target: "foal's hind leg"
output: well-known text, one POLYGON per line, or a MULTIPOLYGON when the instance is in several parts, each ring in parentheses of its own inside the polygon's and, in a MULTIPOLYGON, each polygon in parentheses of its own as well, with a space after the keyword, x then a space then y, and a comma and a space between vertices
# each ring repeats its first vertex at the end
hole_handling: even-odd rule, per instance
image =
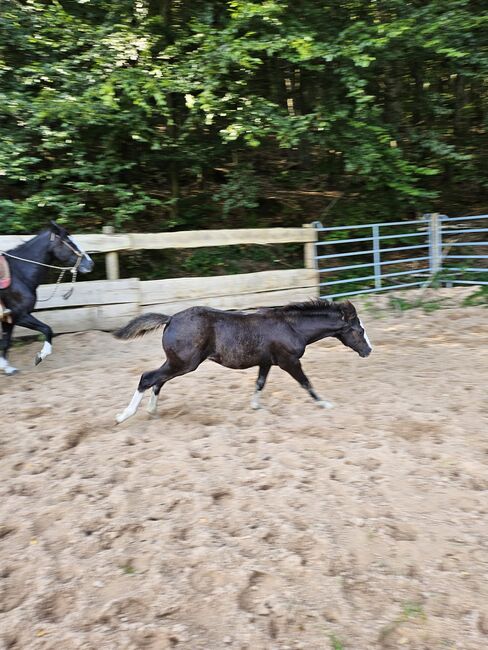
POLYGON ((166 381, 153 386, 151 391, 150 400, 147 408, 147 412, 152 415, 155 415, 157 412, 157 407, 159 395, 162 387, 166 381))
MULTIPOLYGON (((200 360, 191 363, 174 365, 167 360, 162 367, 156 370, 143 373, 140 379, 138 387, 133 396, 131 401, 124 411, 115 417, 119 424, 135 414, 142 400, 144 392, 149 388, 154 387, 153 395, 158 394, 162 386, 168 381, 174 378, 188 373, 196 369, 200 363, 200 360)), ((150 404, 155 406, 152 398, 150 404)), ((156 398, 156 406, 157 404, 157 396, 156 398)))
POLYGON ((328 409, 333 408, 333 404, 323 399, 316 393, 307 377, 303 371, 300 361, 298 359, 291 357, 284 357, 278 361, 280 367, 287 372, 306 390, 319 406, 328 409))
POLYGON ((138 387, 133 396, 129 404, 124 411, 116 416, 117 423, 120 423, 124 421, 135 414, 141 402, 146 389, 157 383, 159 373, 162 372, 167 364, 167 361, 162 367, 156 370, 143 373, 141 376, 138 387))
POLYGON ((251 405, 252 409, 256 410, 261 408, 260 403, 260 394, 264 387, 268 375, 270 370, 271 365, 259 366, 259 374, 256 383, 256 387, 255 392, 251 400, 251 405))

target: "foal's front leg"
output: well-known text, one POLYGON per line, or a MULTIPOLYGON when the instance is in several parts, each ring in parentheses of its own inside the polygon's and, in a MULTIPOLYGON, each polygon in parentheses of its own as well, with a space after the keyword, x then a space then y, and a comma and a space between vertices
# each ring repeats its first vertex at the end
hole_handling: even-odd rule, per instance
POLYGON ((256 410, 261 408, 260 403, 260 394, 264 387, 268 375, 270 370, 271 365, 263 365, 259 367, 259 374, 256 383, 256 387, 255 392, 251 400, 251 405, 252 409, 256 410))
POLYGON ((41 332, 45 337, 45 342, 40 352, 36 354, 35 361, 35 365, 37 365, 45 358, 52 353, 52 343, 53 331, 49 326, 30 314, 27 314, 18 320, 17 324, 32 330, 41 332))
POLYGON ((333 408, 333 404, 323 399, 316 393, 307 377, 303 371, 299 359, 291 357, 284 357, 278 361, 280 367, 291 375, 310 395, 320 407, 328 409, 333 408))

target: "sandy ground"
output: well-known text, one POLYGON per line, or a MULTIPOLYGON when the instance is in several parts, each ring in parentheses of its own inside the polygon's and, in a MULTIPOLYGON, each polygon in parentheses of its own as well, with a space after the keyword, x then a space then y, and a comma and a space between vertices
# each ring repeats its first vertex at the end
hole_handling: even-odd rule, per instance
POLYGON ((55 354, 36 368, 31 367, 39 342, 13 349, 12 362, 23 371, 14 377, 0 377, 1 434, 0 439, 0 648, 199 650, 373 649, 478 650, 488 647, 488 325, 486 308, 450 308, 426 314, 419 310, 390 315, 376 310, 361 313, 376 350, 365 360, 333 341, 310 346, 303 364, 317 390, 337 408, 323 411, 280 369, 273 369, 263 396, 264 409, 254 413, 249 407, 256 371, 231 371, 207 362, 194 373, 167 384, 156 420, 143 411, 118 427, 113 418, 129 401, 142 370, 158 367, 162 353, 158 333, 127 344, 99 331, 55 338, 55 354))

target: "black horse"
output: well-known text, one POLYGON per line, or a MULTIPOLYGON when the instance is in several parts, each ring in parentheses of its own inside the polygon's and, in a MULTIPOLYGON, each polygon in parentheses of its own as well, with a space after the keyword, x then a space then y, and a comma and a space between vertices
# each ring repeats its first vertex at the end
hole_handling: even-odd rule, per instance
POLYGON ((259 398, 271 366, 277 365, 290 374, 311 396, 321 407, 332 408, 331 404, 318 396, 302 369, 300 361, 307 345, 326 337, 335 337, 362 357, 366 357, 372 352, 372 348, 355 308, 350 302, 332 303, 325 300, 313 300, 308 302, 290 304, 284 307, 264 308, 252 313, 223 311, 204 307, 193 307, 177 313, 172 317, 155 313, 139 316, 113 334, 120 339, 132 339, 166 324, 162 342, 166 357, 165 363, 156 370, 143 373, 136 391, 128 407, 116 418, 119 423, 134 415, 142 399, 145 390, 152 387, 153 391, 148 409, 149 413, 155 414, 160 390, 167 381, 195 370, 207 358, 223 366, 236 369, 243 369, 255 366, 259 367, 256 390, 251 403, 252 408, 259 409, 259 398))
POLYGON ((0 290, 0 301, 5 308, 4 317, 1 324, 3 336, 0 341, 0 370, 12 375, 17 370, 6 361, 14 326, 19 325, 40 332, 45 336, 45 342, 40 352, 36 355, 35 364, 40 363, 52 350, 52 328, 31 315, 36 303, 38 286, 43 282, 48 268, 56 268, 60 270, 70 270, 73 274, 90 272, 93 268, 94 264, 90 257, 76 244, 65 229, 52 221, 49 226, 31 239, 17 247, 1 253, 7 260, 10 273, 10 285, 0 290), (56 260, 61 263, 62 267, 52 264, 56 260))

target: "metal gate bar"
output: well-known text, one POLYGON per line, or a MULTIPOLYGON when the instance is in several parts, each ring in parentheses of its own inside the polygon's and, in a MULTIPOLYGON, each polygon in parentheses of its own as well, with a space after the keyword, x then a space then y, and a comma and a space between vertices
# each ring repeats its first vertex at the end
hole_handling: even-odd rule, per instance
POLYGON ((473 226, 478 226, 478 222, 483 221, 488 222, 488 215, 478 215, 469 217, 444 218, 441 232, 446 248, 446 253, 443 260, 445 270, 450 276, 447 284, 478 285, 488 285, 488 281, 481 279, 488 270, 488 241, 471 241, 464 236, 474 233, 488 233, 488 228, 470 227, 471 224, 466 222, 474 222, 473 226), (475 267, 467 267, 463 265, 459 267, 448 264, 451 260, 456 261, 461 259, 461 265, 463 260, 478 260, 479 266, 475 267), (475 274, 479 277, 474 279, 464 278, 463 274, 475 274), (449 238, 463 236, 464 241, 450 241, 449 238), (450 250, 454 247, 458 249, 451 255, 450 250), (467 248, 466 254, 463 254, 463 248, 467 248))
POLYGON ((319 287, 323 288, 351 284, 340 293, 326 294, 329 298, 424 285, 434 277, 439 275, 441 283, 458 284, 488 284, 480 278, 466 279, 451 274, 475 273, 482 274, 488 272, 488 252, 478 254, 477 248, 488 246, 488 241, 449 241, 450 236, 465 237, 475 233, 487 233, 488 229, 467 222, 477 222, 488 219, 488 215, 479 215, 450 218, 444 215, 432 214, 416 220, 325 227, 317 223, 318 240, 316 243, 314 260, 320 274, 319 287), (324 261, 346 258, 356 256, 370 256, 370 261, 353 264, 324 266, 324 261), (405 258, 397 255, 394 259, 381 259, 383 255, 427 248, 424 255, 405 258), (448 265, 449 260, 486 260, 486 266, 481 262, 478 268, 448 265), (402 243, 404 239, 422 237, 426 240, 423 243, 382 247, 382 242, 402 243), (409 276, 420 276, 420 280, 396 284, 384 283, 387 279, 409 276), (389 265, 407 266, 407 270, 401 270, 390 273, 383 273, 382 268, 389 265), (371 236, 351 237, 351 231, 369 229, 371 236), (374 268, 374 274, 355 277, 355 270, 374 268), (352 245, 363 244, 371 242, 366 249, 348 250, 352 245), (337 252, 328 252, 322 253, 323 247, 335 247, 340 246, 337 252), (402 230, 407 226, 417 226, 416 232, 402 230), (335 239, 341 230, 347 236, 343 239, 335 239), (468 247, 473 254, 463 253, 462 247, 468 247), (419 268, 419 263, 429 261, 428 267, 423 266, 419 268), (461 248, 458 255, 456 249, 450 254, 451 247, 461 248), (331 239, 318 239, 328 234, 332 235, 331 239), (442 274, 446 272, 450 275, 444 281, 442 274), (337 274, 346 273, 346 277, 338 278, 337 274), (362 288, 355 287, 358 283, 365 284, 362 288), (396 234, 391 234, 391 229, 398 230, 396 234), (389 228, 390 232, 385 233, 385 228, 389 228), (443 253, 443 245, 447 249, 443 253), (371 281, 375 287, 370 286, 371 281))

